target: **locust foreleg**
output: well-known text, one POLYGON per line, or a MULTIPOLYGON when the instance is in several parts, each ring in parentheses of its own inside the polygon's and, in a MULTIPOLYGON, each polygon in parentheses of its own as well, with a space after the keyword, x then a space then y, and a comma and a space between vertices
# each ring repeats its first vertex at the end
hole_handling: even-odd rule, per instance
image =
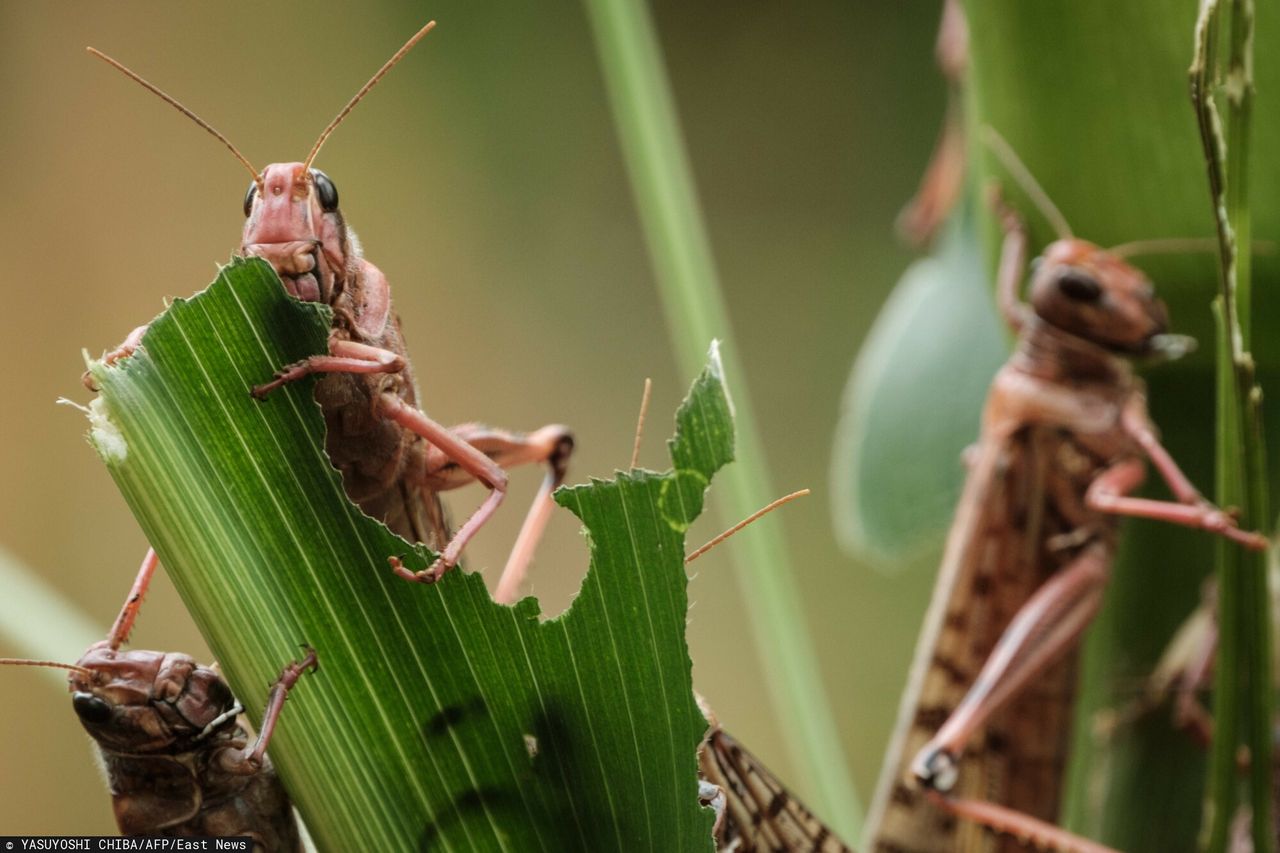
POLYGON ((306 670, 317 671, 319 667, 315 649, 306 646, 306 653, 301 660, 286 665, 276 682, 271 687, 258 736, 253 743, 242 748, 228 748, 221 750, 215 759, 218 766, 226 772, 238 775, 252 775, 261 769, 265 753, 289 692, 306 670))

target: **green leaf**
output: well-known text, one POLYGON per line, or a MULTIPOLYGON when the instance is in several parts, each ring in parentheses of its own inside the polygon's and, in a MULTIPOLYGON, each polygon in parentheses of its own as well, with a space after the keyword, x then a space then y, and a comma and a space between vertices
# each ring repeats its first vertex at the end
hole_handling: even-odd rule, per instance
POLYGON ((432 556, 396 537, 349 502, 322 449, 323 422, 307 380, 258 403, 247 392, 280 366, 326 348, 327 309, 288 298, 267 263, 234 261, 202 295, 177 302, 152 324, 138 353, 115 367, 92 366, 103 393, 94 405, 92 439, 204 633, 236 692, 255 720, 277 671, 308 642, 318 650, 320 671, 303 679, 291 695, 270 752, 319 846, 334 850, 490 850, 710 849, 711 813, 698 804, 695 749, 706 726, 691 693, 691 664, 684 641, 687 598, 683 535, 713 474, 732 457, 733 429, 716 352, 679 414, 671 449, 677 470, 663 474, 637 470, 557 492, 557 501, 583 519, 591 546, 591 565, 577 600, 563 616, 543 622, 533 598, 509 607, 493 603, 480 576, 455 570, 434 586, 409 584, 391 575, 386 558, 401 555, 415 569, 432 556))
POLYGON ((902 276, 874 324, 855 362, 846 391, 836 432, 832 479, 834 523, 845 548, 884 567, 897 567, 935 549, 947 527, 965 475, 960 453, 978 436, 981 405, 991 379, 1007 355, 1006 336, 993 308, 979 240, 970 215, 955 215, 936 254, 913 263, 902 276))

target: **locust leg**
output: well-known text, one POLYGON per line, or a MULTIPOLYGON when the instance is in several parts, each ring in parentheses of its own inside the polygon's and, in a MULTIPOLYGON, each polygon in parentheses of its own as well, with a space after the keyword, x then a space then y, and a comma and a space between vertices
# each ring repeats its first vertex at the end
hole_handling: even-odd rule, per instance
POLYGON ((1013 618, 967 694, 930 741, 913 760, 912 773, 928 788, 943 792, 949 791, 957 780, 959 757, 970 738, 997 711, 1077 640, 1099 609, 1104 588, 1109 575, 1110 549, 1100 543, 1088 547, 1070 563, 1041 586, 1013 618))
MULTIPOLYGON (((435 563, 425 570, 413 573, 393 557, 391 564, 398 577, 431 584, 457 563, 466 544, 489 519, 505 497, 508 482, 504 468, 533 461, 547 462, 550 470, 528 514, 499 584, 499 600, 513 600, 551 509, 550 494, 563 480, 564 468, 574 443, 566 427, 550 426, 525 437, 468 424, 452 431, 390 392, 384 392, 375 400, 375 411, 423 438, 431 447, 425 478, 432 488, 442 490, 478 480, 490 490, 488 497, 456 532, 435 563)), ((279 370, 270 382, 252 388, 251 395, 260 400, 279 387, 315 373, 339 372, 361 374, 398 372, 406 366, 403 357, 385 349, 347 340, 331 340, 328 355, 315 355, 279 370)))
POLYGON ((138 614, 142 602, 158 564, 158 557, 154 549, 148 548, 140 567, 138 574, 127 598, 108 635, 108 648, 119 649, 127 640, 138 614))
MULTIPOLYGON (((495 591, 494 598, 501 603, 512 603, 516 598, 527 568, 554 505, 551 495, 563 481, 573 446, 573 439, 568 427, 551 424, 525 436, 476 424, 463 424, 447 431, 456 439, 460 440, 500 470, 531 463, 547 464, 547 473, 527 514, 495 591)), ((484 478, 457 456, 433 440, 427 439, 432 445, 427 455, 424 484, 435 491, 447 491, 484 478)), ((455 562, 470 533, 463 539, 464 532, 487 506, 483 506, 455 535, 437 562, 426 570, 414 573, 393 560, 392 566, 397 575, 407 580, 432 583, 455 562), (462 540, 451 555, 449 550, 462 540)), ((487 513, 474 527, 479 527, 487 517, 487 513)))
MULTIPOLYGON (((1218 534, 1251 549, 1265 550, 1270 542, 1259 533, 1240 530, 1229 514, 1202 499, 1165 453, 1168 464, 1173 466, 1172 470, 1191 491, 1178 496, 1187 502, 1181 503, 1133 497, 1129 494, 1145 479, 1145 466, 1141 459, 1125 459, 1106 470, 1091 483, 1085 497, 1086 505, 1098 511, 1121 515, 1154 519, 1201 529, 1218 534)), ((1170 483, 1176 494, 1183 486, 1170 483)))
POLYGON ((899 232, 912 244, 919 246, 931 240, 939 227, 953 209, 963 189, 965 173, 965 137, 960 86, 968 61, 968 26, 959 0, 946 0, 935 47, 936 60, 948 84, 948 100, 943 127, 916 195, 900 213, 896 224, 899 232))
POLYGON ((1006 322, 1015 334, 1021 331, 1029 310, 1019 297, 1019 291, 1026 268, 1028 249, 1028 236, 1024 221, 1004 199, 996 189, 992 194, 991 203, 1001 222, 1004 233, 1000 262, 997 274, 997 300, 999 309, 1006 322))
POLYGON ((1267 538, 1258 533, 1238 530, 1231 515, 1214 506, 1201 495, 1160 442, 1146 414, 1144 401, 1139 396, 1122 414, 1122 424, 1126 432, 1134 438, 1175 496, 1178 504, 1127 497, 1124 492, 1133 490, 1141 481, 1141 475, 1132 483, 1122 475, 1117 475, 1117 485, 1121 487, 1119 493, 1098 495, 1107 512, 1159 519, 1216 532, 1249 548, 1264 550, 1269 544, 1267 538))
MULTIPOLYGON (((101 360, 107 365, 113 365, 118 361, 132 355, 139 345, 148 328, 147 324, 136 328, 131 332, 122 343, 112 350, 105 353, 101 360)), ((90 373, 87 369, 82 375, 82 382, 87 389, 94 392, 99 390, 92 378, 90 373)))
POLYGON ((1118 851, 1017 811, 986 801, 950 798, 935 791, 926 791, 926 795, 935 806, 956 816, 976 822, 995 830, 1013 836, 1037 849, 1055 851, 1059 853, 1118 853, 1118 851))
POLYGON ((287 366, 276 372, 271 381, 251 389, 251 395, 260 400, 283 385, 299 380, 309 375, 319 373, 338 372, 358 374, 395 373, 404 369, 405 361, 403 357, 385 349, 348 340, 330 340, 328 355, 316 355, 287 366))
POLYGON ((260 770, 265 753, 289 692, 307 669, 318 671, 318 659, 314 649, 306 646, 306 654, 300 661, 292 662, 285 667, 270 690, 259 733, 255 741, 243 748, 226 748, 220 751, 214 760, 222 770, 237 775, 252 775, 260 770))

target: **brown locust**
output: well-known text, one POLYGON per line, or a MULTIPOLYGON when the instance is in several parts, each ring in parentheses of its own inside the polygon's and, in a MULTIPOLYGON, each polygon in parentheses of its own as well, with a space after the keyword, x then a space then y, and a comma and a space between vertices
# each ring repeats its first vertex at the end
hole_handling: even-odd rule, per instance
POLYGON ((249 836, 259 850, 296 852, 302 849, 292 807, 266 752, 290 689, 307 669, 317 669, 316 653, 309 648, 301 660, 287 665, 271 688, 257 739, 251 740, 240 716, 243 710, 220 673, 180 653, 139 650, 122 651, 158 562, 153 550, 148 552, 128 598, 106 639, 91 646, 75 664, 0 658, 0 664, 67 668, 73 708, 99 750, 121 834, 175 837, 210 836, 249 836))
MULTIPOLYGON (((409 541, 424 542, 440 553, 434 565, 413 573, 392 559, 393 570, 405 579, 431 583, 457 563, 464 547, 497 509, 507 492, 506 468, 532 462, 545 463, 549 469, 508 559, 494 597, 512 602, 552 507, 551 493, 563 480, 574 440, 568 428, 555 424, 524 435, 473 423, 447 428, 419 409, 417 392, 386 276, 363 256, 361 246, 341 213, 335 182, 312 165, 328 137, 372 87, 435 25, 430 21, 391 57, 325 128, 302 162, 272 163, 260 172, 219 132, 169 95, 92 47, 90 51, 166 101, 220 140, 250 172, 252 180, 242 203, 246 220, 240 245, 241 254, 263 258, 275 268, 287 292, 299 299, 327 304, 333 311, 328 352, 282 368, 271 380, 251 389, 260 400, 282 385, 312 374, 322 374, 314 390, 327 425, 326 451, 341 475, 347 493, 363 510, 409 541), (452 535, 438 494, 479 480, 490 492, 479 508, 452 535)), ((146 327, 138 327, 121 346, 103 356, 107 364, 127 356, 142 342, 146 327)))
POLYGON ((1028 247, 1027 231, 1013 209, 996 200, 1006 234, 997 285, 999 309, 1018 337, 1017 348, 991 384, 978 443, 965 456, 969 467, 870 819, 872 850, 920 853, 1006 849, 1017 842, 992 836, 990 827, 1059 851, 1093 851, 1106 849, 1055 827, 1074 690, 1073 649, 1101 603, 1116 545, 1120 516, 1144 517, 1200 528, 1257 550, 1269 544, 1260 534, 1239 530, 1233 518, 1204 499, 1161 445, 1147 411, 1144 386, 1131 367, 1130 359, 1174 354, 1165 308, 1147 277, 1122 257, 1129 249, 1104 249, 1073 236, 1064 219, 1004 141, 991 130, 987 140, 1060 233, 1033 269, 1029 305, 1018 298, 1028 247), (1132 497, 1151 462, 1176 499, 1171 501, 1132 497))

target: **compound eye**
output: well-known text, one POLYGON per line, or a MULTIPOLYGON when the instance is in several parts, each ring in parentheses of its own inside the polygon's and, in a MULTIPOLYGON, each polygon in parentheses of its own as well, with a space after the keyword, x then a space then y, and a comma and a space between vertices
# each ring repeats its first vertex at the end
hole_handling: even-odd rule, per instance
POLYGON ((244 216, 249 217, 252 208, 252 204, 257 192, 257 181, 251 182, 245 195, 243 204, 244 216))
POLYGON ((1078 270, 1068 269, 1057 279, 1057 286, 1064 295, 1078 302, 1094 302, 1101 296, 1102 291, 1101 286, 1097 280, 1085 273, 1078 270))
POLYGON ((314 168, 310 170, 316 190, 317 197, 324 212, 335 212, 338 208, 338 194, 335 186, 329 177, 320 170, 314 168))
POLYGON ((111 708, 107 702, 89 693, 78 692, 73 695, 73 706, 76 713, 86 723, 103 723, 111 718, 111 708))

